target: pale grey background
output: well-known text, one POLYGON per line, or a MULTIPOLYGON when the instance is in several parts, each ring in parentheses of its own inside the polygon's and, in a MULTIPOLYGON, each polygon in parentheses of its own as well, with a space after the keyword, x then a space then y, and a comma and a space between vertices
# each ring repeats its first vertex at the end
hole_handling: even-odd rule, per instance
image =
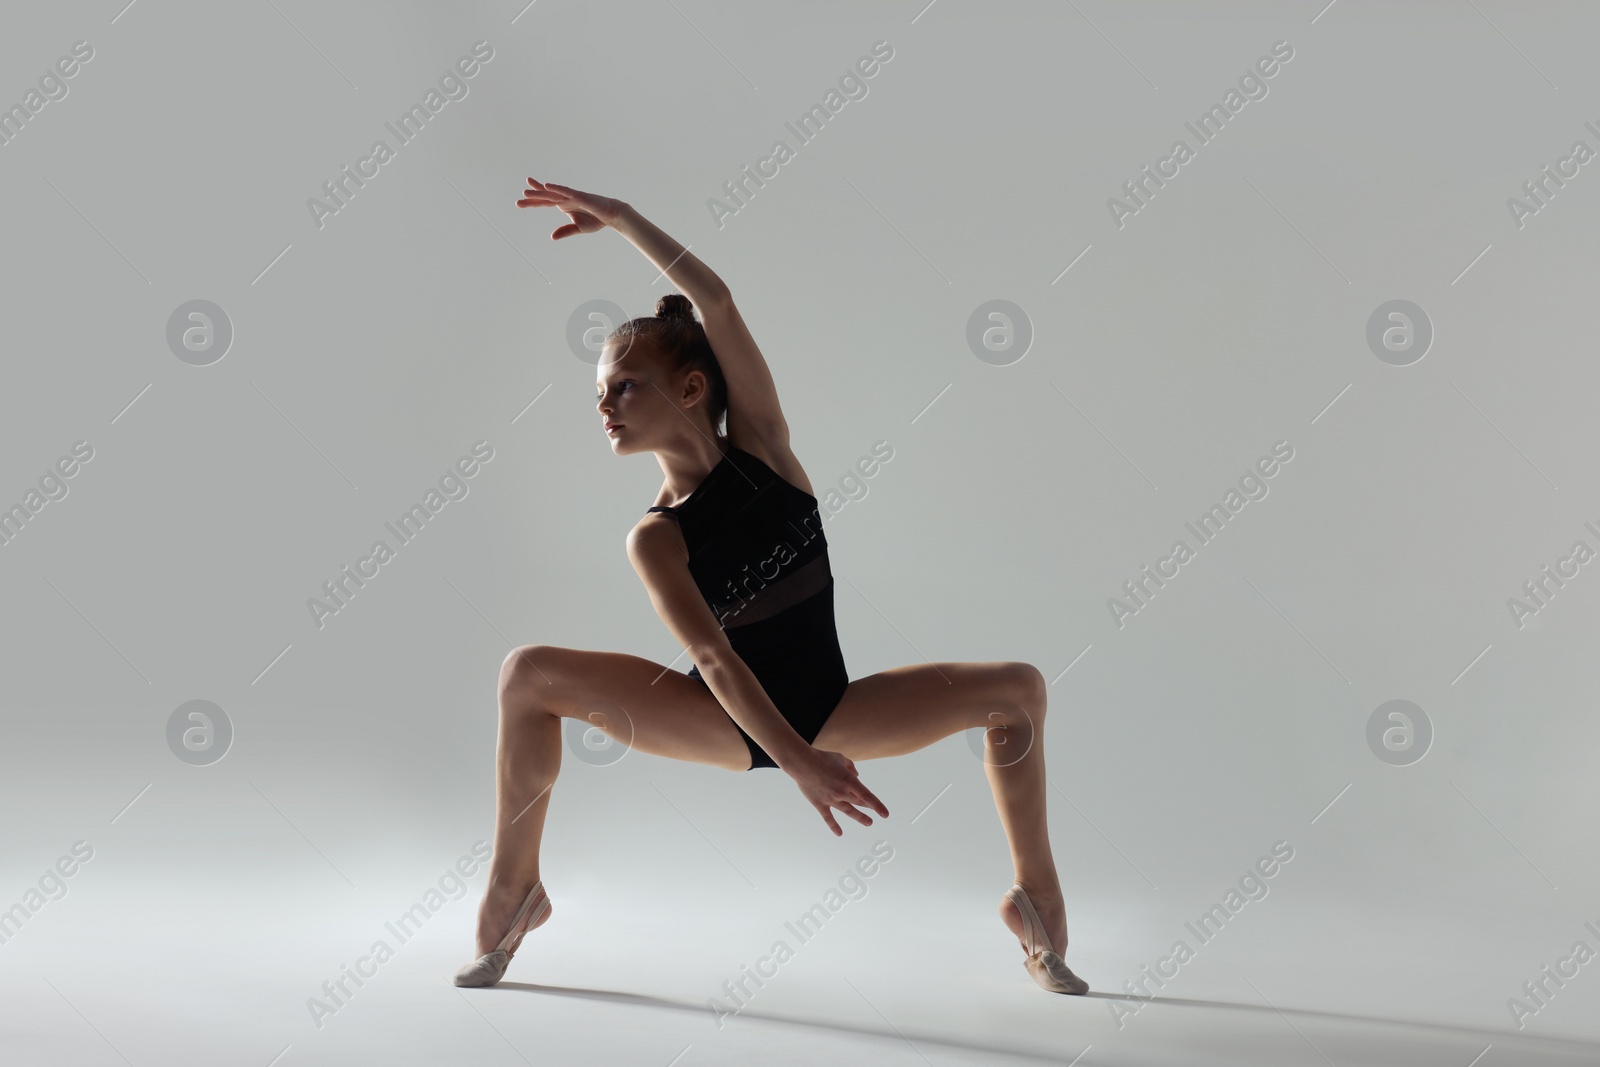
POLYGON ((1518 1033, 1505 1001, 1600 923, 1594 827, 1597 579, 1586 568, 1520 631, 1506 601, 1600 522, 1593 444, 1596 165, 1587 166, 1519 231, 1505 202, 1600 122, 1593 5, 1565 3, 852 4, 190 3, 11 5, 0 41, 0 101, 9 105, 80 38, 96 55, 0 154, 5 229, 0 501, 8 506, 80 438, 96 456, 0 555, 4 680, 2 909, 80 838, 96 855, 0 952, 9 1042, 39 1063, 275 1062, 519 1062, 517 1055, 650 1063, 738 1062, 773 1043, 895 1062, 967 1063, 975 1048, 1093 1062, 1441 1062, 1559 1062, 1600 1042, 1600 977, 1591 963, 1518 1033), (883 439, 895 456, 828 524, 841 641, 852 678, 920 660, 1027 659, 1051 678, 1050 817, 1079 974, 1114 995, 1280 839, 1296 856, 1149 1008, 1117 1030, 1107 999, 1038 998, 994 909, 1011 869, 982 769, 962 737, 861 771, 894 815, 835 840, 781 771, 735 775, 634 753, 603 769, 567 757, 549 814, 543 872, 560 920, 524 944, 507 981, 659 996, 684 1010, 640 1013, 627 999, 457 994, 446 979, 468 957, 481 874, 321 1030, 304 1003, 491 828, 496 669, 513 644, 536 642, 679 657, 625 557, 622 540, 661 482, 653 457, 613 458, 593 406, 593 372, 564 343, 571 310, 597 298, 645 315, 668 285, 614 232, 551 243, 560 213, 514 207, 527 175, 626 199, 726 278, 774 371, 798 454, 820 495, 883 439), (857 901, 723 1032, 700 1008, 879 837, 897 854, 857 901), (496 452, 457 500, 320 631, 305 604, 481 438, 496 452), (1120 631, 1105 605, 1281 439, 1296 450, 1269 489, 1120 631), (496 52, 454 100, 319 231, 305 204, 481 38, 496 52), (1105 205, 1281 39, 1296 52, 1252 102, 1121 230, 1105 205), (706 205, 881 39, 895 54, 813 142, 720 229, 706 205), (193 768, 166 749, 166 717, 197 697, 226 709, 236 738, 221 762, 193 768), (1393 368, 1366 348, 1368 315, 1397 297, 1420 304, 1436 330, 1425 359, 1393 368), (1420 763, 1389 767, 1366 747, 1368 715, 1395 697, 1425 709, 1436 739, 1420 763), (221 362, 194 368, 166 348, 167 317, 193 298, 224 307, 236 334, 221 362), (995 368, 966 347, 968 315, 992 298, 1022 306, 1036 335, 1024 359, 995 368), (808 1048, 761 1012, 813 1021, 808 1048))

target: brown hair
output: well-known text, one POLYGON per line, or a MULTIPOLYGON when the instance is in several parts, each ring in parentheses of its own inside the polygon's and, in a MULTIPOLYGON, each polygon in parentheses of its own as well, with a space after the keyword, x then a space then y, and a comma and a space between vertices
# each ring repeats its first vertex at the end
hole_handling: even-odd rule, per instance
POLYGON ((634 318, 625 322, 606 338, 606 344, 619 343, 626 349, 634 338, 643 338, 653 343, 664 353, 667 365, 675 371, 700 370, 708 380, 708 400, 706 406, 714 433, 718 432, 727 412, 727 386, 721 369, 701 324, 696 318, 690 299, 679 293, 668 293, 658 300, 654 316, 634 318))

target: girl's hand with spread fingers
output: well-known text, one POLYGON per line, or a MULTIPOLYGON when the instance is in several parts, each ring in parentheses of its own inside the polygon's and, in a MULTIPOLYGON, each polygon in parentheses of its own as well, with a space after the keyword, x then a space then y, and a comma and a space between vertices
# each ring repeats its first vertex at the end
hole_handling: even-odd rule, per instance
POLYGON ((552 239, 560 239, 578 234, 595 232, 613 224, 628 206, 625 202, 551 183, 542 183, 529 176, 528 188, 517 202, 519 207, 553 206, 567 214, 572 221, 552 231, 552 239))

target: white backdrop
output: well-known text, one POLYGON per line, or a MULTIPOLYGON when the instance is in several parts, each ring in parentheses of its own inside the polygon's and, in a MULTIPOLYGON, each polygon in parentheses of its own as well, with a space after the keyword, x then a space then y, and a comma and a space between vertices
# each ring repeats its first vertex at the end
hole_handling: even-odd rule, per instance
MULTIPOLYGON (((752 1031, 710 1027, 702 1006, 881 839, 895 854, 836 921, 850 931, 804 950, 747 1010, 814 1019, 817 1040, 884 1040, 883 1057, 969 1047, 1099 1062, 1143 1062, 1202 1008, 1286 1042, 1283 1062, 1356 1062, 1313 1027, 1402 1019, 1448 1063, 1593 1053, 1600 980, 1570 953, 1600 947, 1594 762, 1600 487, 1592 461, 1593 307, 1600 112, 1592 6, 1573 3, 720 4, 111 2, 8 10, 0 82, 0 184, 6 200, 0 459, 0 563, 4 667, 0 959, 9 1039, 39 1062, 346 1062, 353 1049, 433 1063, 547 1053, 738 1063, 752 1031), (329 1021, 307 1011, 318 992, 492 830, 496 670, 511 646, 534 642, 630 652, 687 669, 626 560, 622 541, 661 483, 654 457, 613 458, 593 406, 593 355, 569 341, 592 300, 646 315, 668 283, 616 233, 550 242, 561 214, 514 207, 527 175, 627 200, 725 278, 774 371, 798 455, 823 500, 850 676, 926 660, 1026 659, 1050 678, 1051 832, 1068 899, 1072 966, 1106 997, 1037 999, 994 909, 1012 873, 982 767, 966 736, 861 771, 894 814, 835 840, 781 771, 736 775, 637 754, 566 758, 548 817, 543 871, 557 915, 519 954, 509 979, 671 999, 680 1033, 627 1037, 581 1012, 622 1010, 607 1000, 468 1000, 443 983, 470 954, 482 869, 329 1021), (310 605, 382 538, 395 552, 335 613, 310 605), (1182 940, 1196 950, 1149 1005, 1121 993, 1182 940), (211 747, 186 762, 181 736, 192 700, 213 704, 211 747), (1185 927, 1238 888, 1225 930, 1203 943, 1185 927), (435 514, 405 543, 387 527, 419 502, 435 514), (415 103, 435 109, 407 141, 391 129, 415 103), (1281 841, 1293 856, 1260 881, 1247 873, 1281 841), (893 456, 866 479, 852 468, 886 446, 893 456)), ((1171 1039, 1193 1061, 1240 1062, 1275 1045, 1171 1039)))

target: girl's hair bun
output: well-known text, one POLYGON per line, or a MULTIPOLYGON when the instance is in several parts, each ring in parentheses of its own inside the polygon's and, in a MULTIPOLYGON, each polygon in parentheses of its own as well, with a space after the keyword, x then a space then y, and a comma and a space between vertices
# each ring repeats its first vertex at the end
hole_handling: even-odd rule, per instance
POLYGON ((691 301, 683 293, 671 292, 657 299, 654 314, 631 318, 621 324, 606 337, 604 345, 621 344, 623 353, 628 352, 635 339, 643 338, 651 343, 664 367, 677 375, 694 369, 705 375, 710 390, 705 413, 713 431, 722 434, 728 406, 726 380, 691 301))
POLYGON ((656 317, 664 319, 685 319, 689 321, 694 321, 693 307, 689 299, 681 293, 669 293, 659 299, 656 306, 656 317))

